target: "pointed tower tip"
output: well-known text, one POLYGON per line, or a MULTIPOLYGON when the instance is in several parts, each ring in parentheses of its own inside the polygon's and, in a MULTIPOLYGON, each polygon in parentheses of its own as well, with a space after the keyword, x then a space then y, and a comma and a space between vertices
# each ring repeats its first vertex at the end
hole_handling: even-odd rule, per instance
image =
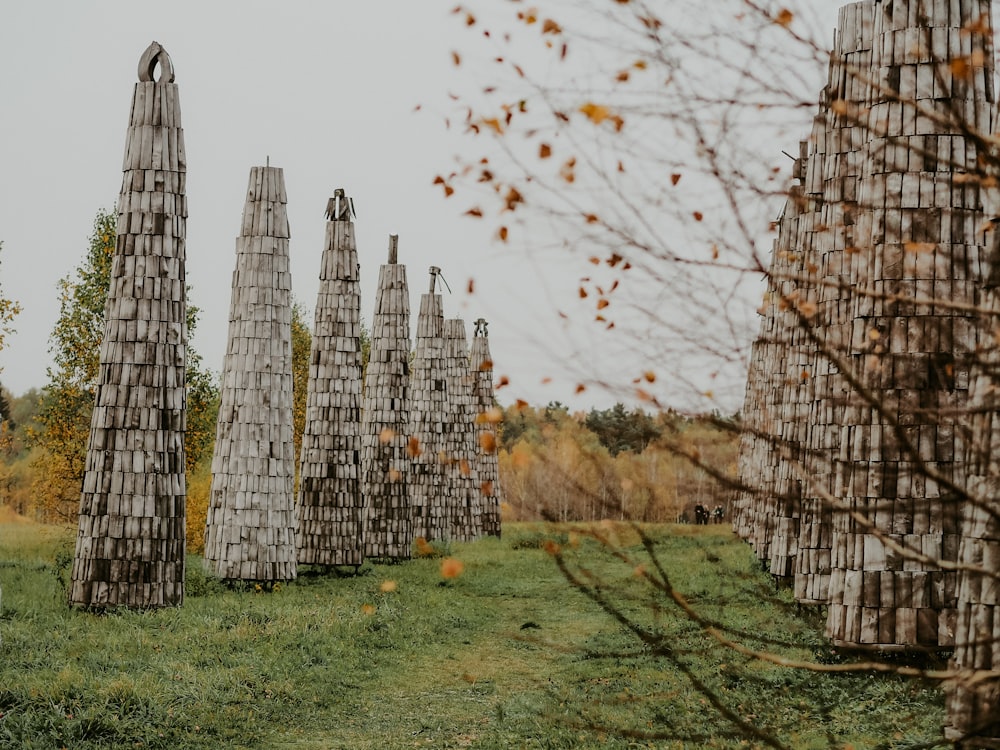
POLYGON ((138 77, 140 82, 156 82, 153 76, 158 65, 160 69, 160 78, 158 82, 173 83, 175 79, 175 73, 170 56, 158 42, 153 41, 140 58, 138 69, 138 77))
POLYGON ((389 241, 388 264, 396 264, 398 261, 398 235, 390 235, 389 241))

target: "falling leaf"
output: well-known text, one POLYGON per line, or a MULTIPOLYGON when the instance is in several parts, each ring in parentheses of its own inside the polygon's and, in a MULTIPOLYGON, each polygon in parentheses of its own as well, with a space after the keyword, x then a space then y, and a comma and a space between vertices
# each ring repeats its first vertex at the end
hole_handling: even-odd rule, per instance
POLYGON ((908 242, 904 244, 904 250, 909 253, 917 254, 934 252, 937 247, 935 243, 923 242, 908 242))
POLYGON ((695 221, 699 222, 703 221, 704 217, 703 213, 699 211, 696 211, 692 214, 695 221))
POLYGON ((452 56, 453 64, 458 67, 461 63, 461 57, 459 53, 453 50, 451 54, 452 56))
POLYGON ((464 568, 462 561, 452 557, 448 557, 441 561, 440 572, 442 577, 446 579, 454 579, 462 575, 464 568))
POLYGON ((484 215, 481 209, 477 207, 467 210, 464 215, 480 218, 484 215))
POLYGON ((600 221, 598 216, 595 214, 586 214, 585 219, 588 224, 597 223, 600 221))
POLYGON ((581 287, 580 286, 578 294, 580 298, 583 299, 588 297, 589 295, 585 288, 581 287))
POLYGON ((784 27, 789 27, 794 19, 794 14, 786 8, 778 13, 775 18, 775 23, 784 27))
POLYGON ((372 616, 377 612, 376 607, 370 604, 365 604, 361 608, 362 614, 368 616, 372 616))
POLYGON ((495 453, 497 448, 497 443, 495 435, 489 431, 484 431, 479 434, 478 440, 480 447, 484 453, 489 454, 495 453))
POLYGON ((496 118, 485 118, 480 121, 481 124, 493 130, 498 134, 503 134, 503 124, 496 118))
POLYGON ((611 116, 611 112, 608 107, 588 102, 581 106, 578 110, 596 124, 600 124, 611 116))
POLYGON ((486 480, 481 483, 481 494, 486 497, 493 497, 493 492, 494 487, 492 481, 486 480))
POLYGON ((511 186, 508 191, 505 197, 506 209, 511 211, 515 210, 517 204, 525 202, 522 195, 515 187, 511 186))
POLYGON ((511 380, 506 376, 501 376, 497 382, 495 388, 500 389, 509 385, 511 380))
POLYGON ((509 234, 508 228, 505 226, 500 226, 497 232, 497 236, 502 242, 507 242, 509 234))
POLYGON ((472 295, 475 291, 475 281, 473 278, 469 278, 467 285, 467 294, 472 295))
POLYGON ((539 158, 546 159, 550 157, 552 153, 552 149, 547 143, 541 143, 539 149, 539 158))
POLYGON ((609 306, 610 302, 606 299, 598 299, 597 305, 597 309, 600 310, 605 308, 609 306))
POLYGON ((400 471, 396 469, 390 469, 388 473, 388 477, 390 482, 394 483, 400 481, 402 477, 402 475, 400 471))
POLYGON ((545 542, 543 546, 544 551, 550 555, 555 556, 561 553, 561 546, 555 541, 550 539, 545 542))
POLYGON ((582 384, 578 384, 576 387, 575 392, 576 394, 580 394, 586 391, 586 386, 582 384))
POLYGON ((560 175, 566 182, 571 183, 575 181, 575 172, 576 158, 571 156, 563 165, 560 171, 560 175))
POLYGON ((662 27, 662 23, 659 19, 654 16, 648 16, 646 17, 640 17, 639 21, 640 20, 643 24, 647 28, 651 30, 656 30, 662 27))
POLYGON ((682 174, 678 173, 671 174, 671 181, 672 185, 676 186, 682 178, 682 174))
POLYGON ((551 19, 547 19, 543 22, 542 33, 545 34, 558 34, 562 32, 562 30, 558 23, 551 19))
POLYGON ((382 445, 385 445, 391 442, 396 436, 396 432, 389 428, 383 428, 379 435, 379 440, 382 445))
POLYGON ((646 371, 643 376, 646 381, 650 383, 654 383, 657 378, 656 373, 652 371, 646 371))
POLYGON ((494 365, 493 361, 488 359, 484 359, 479 367, 479 372, 491 371, 494 365))
POLYGON ((418 557, 432 557, 435 553, 434 547, 426 541, 424 537, 420 536, 415 538, 414 543, 414 549, 418 557))
POLYGON ((409 438, 407 446, 407 453, 410 458, 415 458, 420 456, 422 452, 420 441, 417 437, 413 436, 409 438))
POLYGON ((392 593, 396 591, 398 587, 397 582, 393 580, 384 580, 380 585, 380 591, 383 593, 392 593))
POLYGON ((488 410, 477 415, 476 420, 476 424, 490 424, 494 425, 503 422, 503 412, 499 408, 494 406, 489 409, 488 410))
POLYGON ((616 80, 619 82, 627 82, 630 78, 630 72, 627 70, 621 70, 616 76, 616 80))

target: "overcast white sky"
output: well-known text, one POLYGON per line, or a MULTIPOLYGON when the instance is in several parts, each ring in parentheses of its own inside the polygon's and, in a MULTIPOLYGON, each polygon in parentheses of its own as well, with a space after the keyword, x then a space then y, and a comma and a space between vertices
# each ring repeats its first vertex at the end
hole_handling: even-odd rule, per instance
MULTIPOLYGON (((172 56, 181 98, 188 162, 188 279, 203 317, 191 342, 212 369, 221 369, 226 333, 234 250, 250 167, 266 161, 284 168, 292 233, 291 256, 294 293, 310 310, 315 303, 326 199, 340 186, 356 201, 364 317, 370 321, 379 264, 384 261, 389 233, 400 234, 400 260, 408 265, 414 320, 429 265, 440 265, 455 294, 445 297, 445 314, 472 320, 488 317, 497 375, 508 375, 513 383, 500 400, 522 397, 539 404, 556 398, 582 409, 600 398, 591 392, 575 400, 566 381, 541 386, 586 339, 564 329, 554 309, 578 287, 576 274, 563 279, 552 261, 496 244, 486 226, 469 219, 431 183, 436 174, 450 170, 463 144, 441 121, 452 105, 446 94, 476 85, 466 73, 452 65, 451 50, 468 48, 476 40, 450 12, 457 0, 363 0, 347 3, 175 0, 170 3, 52 1, 6 2, 0 6, 0 174, 0 272, 4 291, 23 305, 10 346, 0 354, 0 381, 15 394, 46 384, 48 337, 58 314, 57 281, 80 264, 97 209, 114 210, 120 185, 126 121, 139 57, 151 40, 159 41, 172 56), (475 294, 466 294, 468 279, 476 279, 475 294)), ((837 2, 811 2, 832 34, 837 2)))

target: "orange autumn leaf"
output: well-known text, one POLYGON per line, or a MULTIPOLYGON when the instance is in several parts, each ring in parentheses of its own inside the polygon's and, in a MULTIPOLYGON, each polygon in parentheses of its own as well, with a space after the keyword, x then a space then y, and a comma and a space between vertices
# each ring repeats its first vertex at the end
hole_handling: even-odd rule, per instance
POLYGON ((682 175, 678 173, 675 173, 671 175, 671 183, 676 186, 682 178, 682 175))
POLYGON ((775 23, 784 27, 789 27, 794 19, 794 15, 788 8, 784 8, 775 16, 775 23))
POLYGON ((539 148, 539 158, 543 159, 547 159, 551 156, 552 152, 551 146, 545 143, 542 143, 539 148))
POLYGON ((562 30, 558 23, 551 19, 545 19, 543 23, 542 32, 544 34, 559 34, 562 30))
POLYGON ((472 295, 475 291, 475 281, 473 278, 469 278, 467 285, 467 294, 472 295))
POLYGON ((696 212, 693 212, 693 217, 695 221, 699 222, 703 221, 704 216, 702 212, 698 211, 694 211, 696 212))
POLYGON ((409 457, 414 458, 419 457, 422 453, 420 441, 416 436, 409 438, 407 446, 407 453, 409 457))
POLYGON ((586 390, 586 386, 582 384, 578 384, 575 389, 575 393, 577 394, 581 394, 582 393, 586 390))
POLYGON ((611 116, 611 112, 609 108, 605 106, 596 104, 592 102, 587 102, 578 109, 582 113, 589 119, 596 124, 600 124, 611 116))
POLYGON ((461 63, 461 57, 459 53, 453 50, 451 54, 452 56, 453 64, 458 67, 461 63))
POLYGON ((391 593, 396 591, 398 587, 397 582, 392 580, 384 580, 380 585, 380 593, 391 593))
POLYGON ((506 376, 501 376, 495 385, 495 389, 500 389, 509 385, 511 380, 506 376))
POLYGON ((488 497, 493 497, 493 482, 488 480, 481 483, 481 492, 483 496, 488 497))
POLYGON ((396 469, 390 469, 388 473, 388 477, 390 481, 394 483, 398 481, 403 477, 400 471, 396 469))
POLYGON ((464 477, 470 476, 472 471, 470 463, 465 459, 461 459, 459 463, 459 468, 460 474, 464 477))
POLYGON ((508 228, 506 226, 502 226, 498 229, 497 236, 502 242, 507 242, 509 234, 508 228))
POLYGON ((362 614, 368 616, 372 616, 377 612, 376 607, 370 604, 365 604, 361 608, 362 614))
POLYGON ((610 302, 606 299, 598 299, 597 305, 597 309, 601 310, 609 306, 610 302))
POLYGON ((394 439, 396 435, 395 431, 389 428, 383 428, 379 435, 379 441, 382 445, 386 445, 394 439))
POLYGON ((656 376, 655 372, 651 371, 646 371, 643 376, 646 381, 653 384, 656 380, 656 376))
POLYGON ((448 557, 441 561, 440 572, 442 577, 446 579, 454 579, 462 575, 464 571, 464 563, 456 558, 448 557))
POLYGON ((416 538, 414 541, 414 547, 417 557, 430 557, 435 554, 435 550, 433 546, 427 542, 425 538, 421 536, 416 538))
POLYGON ((496 452, 497 446, 496 436, 491 432, 485 431, 479 434, 478 440, 480 447, 485 453, 490 454, 496 452))
POLYGON ((465 215, 477 218, 480 218, 484 215, 481 209, 477 207, 474 207, 465 212, 464 216, 465 215))

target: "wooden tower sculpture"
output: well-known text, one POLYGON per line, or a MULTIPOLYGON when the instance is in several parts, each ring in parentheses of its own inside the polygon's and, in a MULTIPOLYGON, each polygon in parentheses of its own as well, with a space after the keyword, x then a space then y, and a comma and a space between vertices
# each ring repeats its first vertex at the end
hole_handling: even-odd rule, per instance
POLYGON ((849 281, 853 327, 848 357, 857 384, 840 419, 839 508, 834 508, 828 634, 835 643, 880 648, 932 648, 953 646, 957 595, 957 573, 934 563, 958 561, 960 501, 951 488, 965 482, 958 422, 967 403, 970 356, 975 347, 975 323, 966 306, 976 305, 984 244, 982 203, 978 185, 958 176, 977 169, 976 147, 966 132, 992 133, 992 76, 957 77, 951 63, 971 53, 969 29, 974 21, 990 19, 987 0, 957 0, 951 3, 917 2, 918 13, 900 3, 875 3, 872 80, 882 82, 863 109, 868 128, 866 163, 858 188, 858 253, 853 254, 849 281))
POLYGON ((501 537, 501 512, 502 494, 499 476, 497 427, 500 413, 495 400, 493 381, 494 365, 489 345, 487 321, 481 318, 476 320, 470 355, 470 370, 472 378, 474 396, 477 452, 476 468, 478 476, 482 508, 482 530, 485 535, 501 537))
POLYGON ((444 438, 445 472, 451 527, 450 538, 456 541, 473 541, 483 534, 481 489, 477 471, 478 457, 477 431, 475 421, 478 408, 475 399, 469 361, 469 352, 464 321, 460 319, 446 319, 444 323, 446 389, 448 394, 447 407, 444 423, 444 438))
POLYGON ((141 56, 127 135, 117 221, 117 243, 112 267, 96 397, 87 451, 69 603, 88 608, 177 606, 183 602, 185 563, 185 422, 186 308, 185 289, 186 163, 178 90, 170 57, 156 41, 141 56))
POLYGON ((233 275, 228 344, 223 366, 221 395, 212 468, 212 482, 206 525, 205 560, 221 579, 270 582, 295 579, 296 572, 293 422, 292 413, 291 292, 288 248, 290 235, 286 209, 286 196, 282 169, 269 167, 252 167, 240 234, 236 242, 236 267, 233 275))
POLYGON ((413 515, 413 535, 426 541, 450 539, 451 519, 448 512, 446 473, 442 459, 445 455, 444 430, 448 412, 448 381, 445 375, 445 352, 443 307, 441 295, 435 292, 440 269, 432 266, 430 270, 430 289, 421 298, 410 387, 410 434, 411 472, 408 483, 413 515))
POLYGON ((407 488, 410 459, 408 454, 409 406, 409 297, 405 266, 397 263, 398 237, 394 235, 390 237, 388 263, 381 266, 372 330, 372 342, 366 378, 362 424, 362 490, 364 497, 364 557, 385 560, 410 559, 413 538, 410 501, 407 488))
POLYGON ((341 188, 328 203, 325 246, 322 259, 310 359, 305 428, 302 440, 299 500, 298 562, 310 564, 359 566, 363 562, 361 468, 362 359, 360 309, 360 273, 353 220, 353 203, 341 188))

